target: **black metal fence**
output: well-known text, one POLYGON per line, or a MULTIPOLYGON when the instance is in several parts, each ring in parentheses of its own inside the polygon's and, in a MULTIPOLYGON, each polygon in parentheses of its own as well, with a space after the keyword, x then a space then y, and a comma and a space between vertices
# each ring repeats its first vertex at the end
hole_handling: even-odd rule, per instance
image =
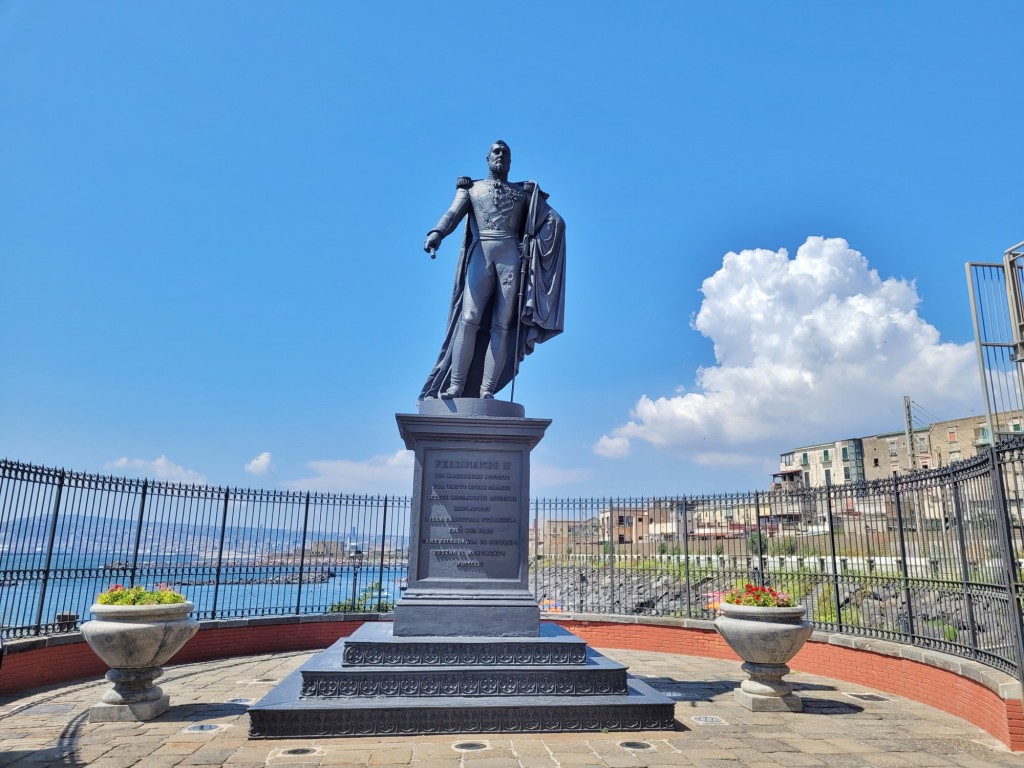
MULTIPOLYGON (((712 618, 723 592, 750 581, 792 593, 818 629, 892 640, 971 658, 1020 677, 1024 629, 1020 557, 1023 543, 1024 439, 987 449, 970 461, 871 483, 782 491, 629 499, 536 499, 531 503, 530 580, 544 611, 712 618)), ((405 498, 230 489, 94 476, 0 460, 0 638, 72 631, 84 619, 97 593, 114 583, 165 584, 187 593, 201 619, 391 609, 407 576, 409 499, 405 498)))
POLYGON ((115 584, 165 585, 189 595, 198 618, 226 618, 251 616, 389 610, 406 574, 409 500, 400 498, 221 488, 99 476, 0 461, 0 636, 7 638, 74 630, 87 616, 97 594, 115 584))

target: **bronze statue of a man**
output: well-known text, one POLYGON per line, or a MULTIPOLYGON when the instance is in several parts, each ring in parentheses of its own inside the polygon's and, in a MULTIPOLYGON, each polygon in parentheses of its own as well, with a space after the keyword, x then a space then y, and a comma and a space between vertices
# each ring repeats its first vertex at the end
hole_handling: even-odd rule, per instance
POLYGON ((458 263, 446 334, 438 360, 418 398, 491 398, 515 377, 520 361, 538 344, 563 331, 565 250, 564 221, 547 203, 547 197, 534 181, 508 182, 511 154, 508 144, 500 140, 492 145, 487 156, 489 171, 487 179, 458 178, 454 202, 425 239, 424 250, 433 256, 443 239, 454 231, 463 217, 468 218, 458 263))

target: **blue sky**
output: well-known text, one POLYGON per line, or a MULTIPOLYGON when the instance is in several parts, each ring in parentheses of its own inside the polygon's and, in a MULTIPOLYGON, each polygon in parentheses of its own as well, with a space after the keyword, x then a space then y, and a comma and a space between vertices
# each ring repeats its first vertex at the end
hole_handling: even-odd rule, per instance
POLYGON ((534 494, 552 496, 642 495, 764 488, 782 452, 799 445, 901 428, 904 393, 942 419, 981 412, 963 263, 994 260, 1024 237, 1022 196, 1024 75, 1017 52, 1024 11, 1019 3, 824 4, 524 3, 511 8, 469 3, 63 2, 4 0, 0 13, 0 456, 70 469, 242 486, 409 494, 412 465, 399 440, 394 413, 411 411, 441 342, 457 249, 452 237, 432 262, 421 250, 424 235, 450 203, 457 175, 483 176, 486 148, 499 136, 513 147, 512 178, 537 179, 567 223, 566 331, 525 360, 515 394, 530 416, 554 420, 534 456, 534 494))

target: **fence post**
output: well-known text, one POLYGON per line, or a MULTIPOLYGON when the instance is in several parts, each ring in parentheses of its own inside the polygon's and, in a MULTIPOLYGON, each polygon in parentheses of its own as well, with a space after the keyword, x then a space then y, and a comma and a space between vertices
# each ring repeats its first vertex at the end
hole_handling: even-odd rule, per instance
POLYGON ((613 544, 615 527, 614 510, 610 498, 608 501, 609 519, 608 542, 609 595, 609 614, 615 614, 615 545, 613 544))
POLYGON ((215 573, 215 579, 210 618, 214 620, 217 616, 219 590, 222 573, 223 553, 229 502, 230 489, 226 487, 224 491, 223 507, 216 568, 215 573))
POLYGON ((906 633, 912 638, 916 634, 915 630, 909 579, 909 567, 903 516, 899 487, 899 479, 898 474, 895 470, 892 474, 894 502, 897 518, 898 538, 900 549, 900 557, 903 586, 904 598, 907 609, 907 626, 906 633))
POLYGON ((825 487, 826 501, 826 509, 830 546, 832 573, 833 599, 837 631, 842 632, 841 604, 839 574, 837 559, 837 551, 831 489, 832 488, 830 479, 826 479, 825 487))
POLYGON ((378 577, 378 589, 377 612, 382 612, 382 596, 384 576, 384 556, 388 506, 388 496, 384 496, 384 502, 381 535, 381 548, 378 577))
POLYGON ((533 549, 534 555, 532 559, 529 556, 529 534, 527 543, 528 561, 527 575, 528 579, 528 590, 530 587, 529 582, 532 574, 533 585, 532 592, 534 599, 538 599, 540 562, 539 557, 540 546, 539 533, 539 500, 535 498, 533 505, 533 511, 532 524, 528 523, 528 527, 532 527, 533 533, 533 549))
POLYGON ((764 564, 763 549, 763 541, 761 528, 760 495, 758 491, 754 491, 756 523, 757 547, 758 566, 757 569, 759 586, 764 586, 765 580, 763 569, 764 564))
POLYGON ((138 561, 146 502, 148 486, 148 479, 144 479, 142 485, 138 518, 136 529, 135 541, 132 561, 130 573, 130 582, 133 587, 136 584, 138 561))
POLYGON ((997 451, 994 445, 990 445, 988 449, 993 496, 997 507, 997 529, 1005 563, 1004 574, 1005 586, 1007 590, 1007 611, 1014 635, 1014 649, 1016 657, 1018 679, 1024 682, 1024 622, 1018 588, 1019 578, 1012 537, 1012 523, 1010 519, 1003 479, 997 451))
POLYGON ((534 553, 533 564, 534 587, 533 592, 534 598, 537 599, 539 594, 539 582, 540 570, 545 561, 541 559, 541 541, 539 537, 539 499, 534 498, 534 511, 532 524, 533 530, 534 553))
POLYGON ((298 616, 301 612, 301 606, 304 576, 305 556, 306 551, 310 500, 310 492, 307 491, 305 497, 303 526, 301 543, 300 548, 300 556, 295 613, 298 616))
POLYGON ((977 628, 974 610, 974 601, 969 586, 970 577, 966 544, 966 535, 959 484, 951 466, 948 472, 950 479, 950 486, 953 502, 954 523, 956 527, 956 535, 961 566, 962 585, 968 618, 968 624, 972 657, 977 657, 978 645, 977 628))
POLYGON ((62 468, 59 478, 50 526, 46 556, 43 571, 43 575, 34 630, 34 634, 39 635, 42 629, 42 618, 49 579, 54 545, 66 473, 62 468))
POLYGON ((692 605, 692 572, 690 563, 689 540, 689 532, 687 512, 688 508, 688 496, 681 497, 682 505, 683 550, 684 560, 684 569, 686 589, 686 602, 687 618, 693 618, 692 605))

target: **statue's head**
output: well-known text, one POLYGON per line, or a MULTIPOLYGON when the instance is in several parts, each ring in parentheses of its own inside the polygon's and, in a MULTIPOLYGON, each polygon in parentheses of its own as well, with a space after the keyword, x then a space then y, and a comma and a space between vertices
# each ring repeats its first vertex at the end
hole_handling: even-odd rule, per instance
POLYGON ((491 146, 487 156, 488 167, 491 172, 497 176, 505 178, 510 170, 511 152, 509 147, 505 141, 499 139, 491 146))

